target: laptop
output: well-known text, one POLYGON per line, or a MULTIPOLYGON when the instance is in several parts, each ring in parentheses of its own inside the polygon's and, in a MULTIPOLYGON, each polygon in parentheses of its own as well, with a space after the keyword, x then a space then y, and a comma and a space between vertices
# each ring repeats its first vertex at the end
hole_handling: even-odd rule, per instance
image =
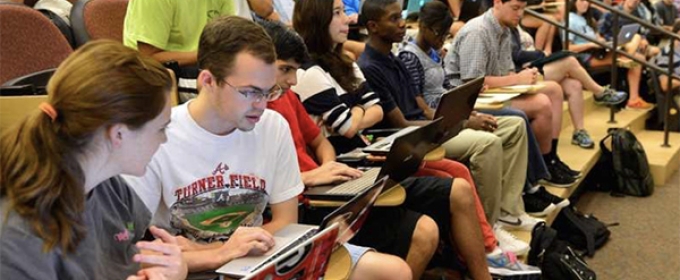
POLYGON ((354 197, 331 213, 324 217, 320 226, 297 224, 290 224, 278 231, 274 234, 275 246, 268 252, 260 256, 247 256, 233 260, 225 264, 215 271, 218 273, 234 277, 243 277, 256 271, 269 264, 281 256, 286 255, 291 250, 295 248, 300 249, 299 245, 310 239, 321 240, 321 236, 328 233, 324 230, 337 223, 338 229, 338 233, 334 242, 333 249, 337 248, 353 237, 363 224, 370 211, 370 209, 383 189, 387 181, 387 177, 383 177, 374 183, 368 188, 354 197))
MULTIPOLYGON (((627 24, 622 26, 619 31, 617 45, 620 47, 626 44, 632 40, 634 36, 638 33, 641 27, 640 24, 634 23, 630 23, 632 24, 627 24)), ((613 44, 611 41, 606 43, 607 47, 612 48, 613 44)))
POLYGON ((311 188, 303 194, 311 199, 338 201, 345 201, 350 199, 374 183, 375 180, 384 176, 389 176, 389 180, 382 192, 384 192, 392 188, 399 182, 407 178, 416 172, 419 168, 422 161, 426 154, 432 150, 433 146, 430 139, 434 139, 442 119, 440 118, 424 126, 418 127, 412 131, 397 138, 387 156, 382 168, 372 168, 365 170, 362 177, 334 186, 322 186, 311 188))
MULTIPOLYGON (((474 108, 476 100, 483 86, 484 77, 479 77, 448 91, 443 94, 438 107, 435 112, 434 119, 443 118, 438 138, 431 142, 441 144, 454 137, 462 130, 463 121, 467 119, 474 108)), ((363 152, 374 154, 388 154, 394 140, 395 139, 410 132, 417 128, 417 126, 411 126, 403 129, 368 146, 362 149, 363 152)))
POLYGON ((339 228, 339 224, 333 224, 306 241, 283 253, 275 259, 263 265, 258 269, 247 275, 242 279, 247 280, 274 280, 279 279, 283 280, 294 279, 322 279, 329 264, 329 260, 338 234, 339 228))

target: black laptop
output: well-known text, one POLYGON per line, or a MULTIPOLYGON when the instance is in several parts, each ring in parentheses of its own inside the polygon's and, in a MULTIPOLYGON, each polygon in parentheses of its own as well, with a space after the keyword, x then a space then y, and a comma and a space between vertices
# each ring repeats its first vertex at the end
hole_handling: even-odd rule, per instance
POLYGON ((431 139, 434 139, 440 126, 442 119, 440 118, 425 126, 419 127, 396 139, 389 152, 382 168, 372 168, 365 171, 362 177, 334 186, 321 186, 311 188, 303 194, 311 199, 328 200, 338 200, 343 201, 348 200, 355 196, 374 183, 376 179, 385 176, 389 176, 389 179, 383 191, 384 192, 390 189, 399 182, 407 178, 413 174, 418 170, 425 155, 433 149, 433 145, 431 139))

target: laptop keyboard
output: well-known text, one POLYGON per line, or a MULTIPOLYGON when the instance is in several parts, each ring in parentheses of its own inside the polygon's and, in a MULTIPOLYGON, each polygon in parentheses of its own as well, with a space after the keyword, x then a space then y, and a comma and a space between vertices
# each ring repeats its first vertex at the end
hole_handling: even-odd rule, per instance
POLYGON ((349 181, 335 187, 331 189, 326 193, 330 194, 346 194, 351 195, 360 193, 363 190, 371 186, 375 181, 380 172, 380 168, 373 168, 364 172, 363 176, 354 180, 349 181))
POLYGON ((313 237, 318 231, 318 229, 314 228, 316 229, 311 229, 309 230, 297 239, 293 241, 286 246, 281 249, 277 253, 270 256, 262 263, 251 270, 251 271, 255 271, 262 267, 281 256, 289 251, 293 248, 313 237))

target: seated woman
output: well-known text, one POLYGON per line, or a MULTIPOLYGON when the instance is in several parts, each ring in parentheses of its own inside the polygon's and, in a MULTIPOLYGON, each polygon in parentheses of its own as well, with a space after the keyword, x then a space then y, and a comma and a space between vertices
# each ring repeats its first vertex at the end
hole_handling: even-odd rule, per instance
MULTIPOLYGON (((600 46, 570 32, 569 43, 569 50, 580 53, 579 59, 586 68, 593 67, 604 67, 611 66, 612 60, 613 52, 604 50, 600 46)), ((604 42, 608 41, 604 37, 610 38, 616 34, 602 34, 596 32, 597 24, 593 17, 589 2, 584 0, 577 0, 570 3, 569 25, 569 29, 580 30, 590 38, 604 42)), ((642 70, 642 66, 637 65, 628 69, 627 78, 629 89, 629 99, 627 104, 627 108, 634 109, 648 109, 652 106, 646 102, 641 98, 639 93, 642 70)), ((639 35, 637 33, 630 42, 623 46, 626 52, 641 60, 645 60, 645 53, 652 55, 658 54, 658 48, 648 45, 647 41, 639 35)), ((627 0, 618 6, 622 11, 626 11, 634 15, 639 1, 635 0, 627 0)), ((611 21, 611 14, 606 14, 599 31, 607 30, 611 33, 613 23, 611 21)), ((626 23, 622 16, 620 19, 620 25, 626 23)))
POLYGON ((9 279, 126 279, 185 279, 187 270, 176 239, 165 231, 154 227, 149 229, 156 238, 156 242, 138 241, 143 237, 151 218, 150 212, 132 189, 117 174, 142 175, 153 154, 166 139, 164 132, 170 118, 169 93, 172 87, 171 75, 158 62, 116 42, 110 41, 95 41, 82 46, 60 65, 48 85, 48 100, 11 130, 5 132, 0 140, 0 163, 3 167, 0 171, 0 202, 3 212, 0 216, 0 271, 9 279))

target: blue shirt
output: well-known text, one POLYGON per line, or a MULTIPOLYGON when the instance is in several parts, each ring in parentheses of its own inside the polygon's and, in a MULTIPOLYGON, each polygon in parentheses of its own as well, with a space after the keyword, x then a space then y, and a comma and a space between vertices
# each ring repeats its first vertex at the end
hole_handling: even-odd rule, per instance
MULTIPOLYGON (((359 66, 371 88, 378 94, 383 111, 386 115, 397 107, 401 110, 404 116, 408 120, 425 120, 424 112, 418 107, 415 96, 419 95, 416 85, 402 61, 391 53, 388 55, 382 54, 367 44, 365 50, 360 57, 358 61, 359 66)), ((385 117, 378 127, 390 127, 385 117)))
MULTIPOLYGON (((593 40, 597 38, 595 31, 591 26, 589 26, 585 18, 582 16, 572 12, 569 15, 569 28, 577 31, 583 33, 593 40)), ((577 35, 573 33, 569 33, 569 40, 572 44, 577 45, 588 43, 590 42, 582 37, 577 35)), ((564 34, 561 31, 560 34, 564 34)))
POLYGON ((361 1, 359 0, 343 0, 343 3, 345 7, 345 11, 346 15, 350 16, 351 15, 360 13, 361 3, 361 1))

